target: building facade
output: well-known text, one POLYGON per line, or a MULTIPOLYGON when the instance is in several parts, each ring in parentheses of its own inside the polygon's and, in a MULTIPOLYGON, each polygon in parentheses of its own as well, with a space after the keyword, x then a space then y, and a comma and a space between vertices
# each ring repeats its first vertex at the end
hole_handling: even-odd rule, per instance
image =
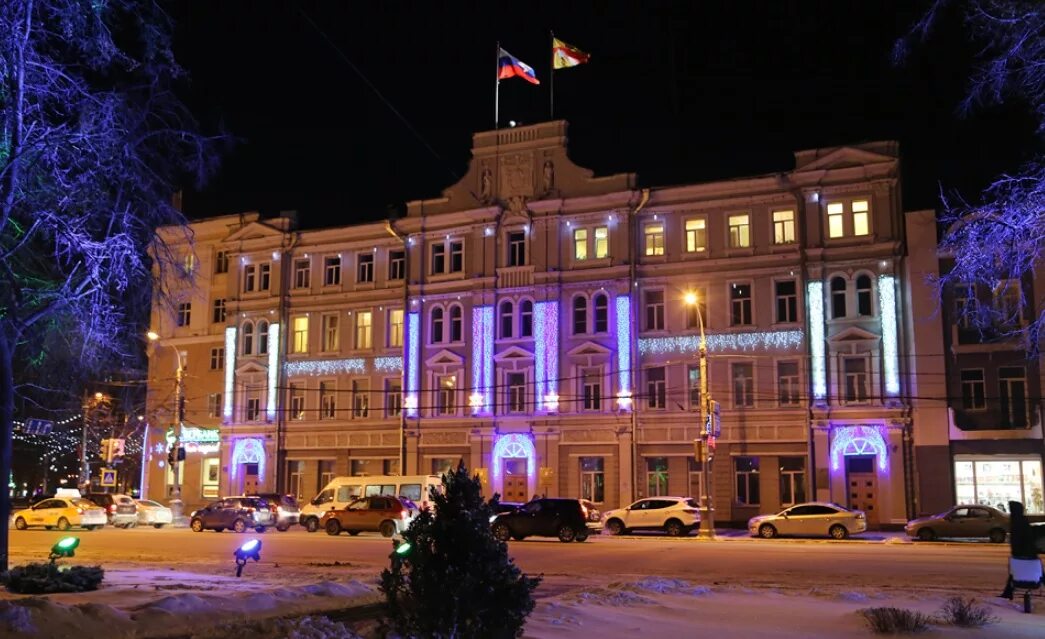
POLYGON ((865 509, 873 526, 897 525, 919 510, 917 491, 938 488, 917 467, 937 468, 952 440, 925 439, 926 455, 915 450, 922 417, 938 432, 947 408, 918 404, 914 344, 925 328, 910 309, 925 296, 912 288, 913 256, 935 255, 935 236, 911 234, 901 206, 898 144, 881 142, 797 152, 793 169, 769 175, 641 190, 632 174, 596 177, 567 158, 565 121, 475 134, 469 172, 440 197, 408 203, 406 215, 394 221, 299 232, 292 216, 261 220, 255 213, 193 222, 191 242, 165 228, 179 262, 171 305, 153 308, 153 329, 162 336, 150 359, 150 400, 154 423, 148 476, 150 496, 163 499, 174 482, 167 459, 177 352, 182 353, 186 404, 183 497, 190 506, 220 494, 279 489, 307 499, 335 475, 438 473, 462 461, 480 476, 486 492, 514 502, 536 495, 584 497, 610 509, 642 496, 705 494, 693 442, 700 437, 700 369, 697 355, 702 324, 709 351, 708 383, 723 423, 710 474, 717 519, 736 522, 801 501, 821 499, 865 509))

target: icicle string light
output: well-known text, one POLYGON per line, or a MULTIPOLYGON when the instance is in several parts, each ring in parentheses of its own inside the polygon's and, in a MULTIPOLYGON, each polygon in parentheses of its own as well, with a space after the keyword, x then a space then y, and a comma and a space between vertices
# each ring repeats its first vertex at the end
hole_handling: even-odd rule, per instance
POLYGON ((273 421, 276 417, 276 409, 279 357, 279 341, 280 325, 276 322, 269 325, 268 334, 268 386, 266 408, 266 415, 268 420, 273 421))
POLYGON ((557 410, 557 403, 555 408, 549 408, 547 398, 553 396, 557 398, 559 318, 558 309, 558 302, 540 302, 535 305, 535 355, 536 397, 539 410, 557 410))
POLYGON ((631 407, 630 401, 631 391, 630 384, 631 362, 631 334, 632 328, 630 295, 620 295, 615 300, 617 343, 618 389, 618 398, 628 398, 628 401, 619 401, 620 408, 625 410, 631 407))
POLYGON ((842 471, 842 460, 844 456, 876 454, 878 469, 884 472, 888 470, 888 450, 882 428, 878 426, 861 425, 859 426, 839 426, 831 428, 831 463, 832 471, 842 471))
POLYGON ((231 326, 226 328, 225 333, 225 384, 224 388, 225 392, 223 399, 223 416, 226 421, 232 420, 233 411, 235 364, 237 348, 237 327, 231 326))
POLYGON ((418 398, 420 373, 419 368, 420 348, 420 313, 415 311, 406 314, 407 349, 405 367, 406 365, 406 386, 404 398, 404 408, 408 417, 416 417, 418 413, 418 398))
POLYGON ((897 315, 895 303, 895 279, 893 275, 883 274, 879 276, 878 288, 883 350, 883 363, 886 394, 894 396, 900 393, 898 350, 897 342, 898 336, 897 315))
MULTIPOLYGON (((803 331, 792 330, 790 331, 773 331, 718 334, 710 334, 706 335, 708 351, 753 351, 757 349, 776 350, 794 349, 802 346, 804 335, 803 331)), ((691 352, 695 353, 699 350, 700 338, 697 334, 681 336, 646 338, 639 338, 639 351, 644 355, 674 354, 691 352)))
POLYGON ((825 345, 825 338, 824 329, 825 319, 823 301, 823 283, 819 281, 809 281, 807 285, 806 301, 807 305, 807 314, 809 323, 812 384, 814 400, 825 400, 827 395, 825 345))

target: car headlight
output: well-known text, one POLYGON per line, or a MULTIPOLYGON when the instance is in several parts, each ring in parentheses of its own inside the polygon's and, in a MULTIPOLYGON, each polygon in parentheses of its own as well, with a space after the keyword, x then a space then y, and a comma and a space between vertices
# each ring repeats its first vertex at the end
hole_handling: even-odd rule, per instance
POLYGON ((492 523, 496 520, 498 516, 497 515, 493 515, 489 517, 489 522, 492 523))

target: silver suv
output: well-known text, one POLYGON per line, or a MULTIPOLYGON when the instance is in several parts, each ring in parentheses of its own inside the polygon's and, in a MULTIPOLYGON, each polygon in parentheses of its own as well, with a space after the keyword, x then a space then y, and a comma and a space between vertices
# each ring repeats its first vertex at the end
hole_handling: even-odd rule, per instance
POLYGON ((639 500, 625 508, 604 512, 602 516, 605 527, 611 534, 618 535, 635 530, 662 530, 671 536, 683 536, 700 526, 699 504, 691 497, 675 497, 659 496, 639 500))

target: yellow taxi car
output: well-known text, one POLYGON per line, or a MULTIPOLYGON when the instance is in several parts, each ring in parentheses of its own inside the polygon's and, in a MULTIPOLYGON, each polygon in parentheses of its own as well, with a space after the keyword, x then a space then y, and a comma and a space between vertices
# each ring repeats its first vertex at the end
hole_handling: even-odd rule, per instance
POLYGON ((79 526, 87 530, 99 529, 106 524, 106 511, 89 500, 76 497, 61 497, 57 498, 46 499, 27 509, 17 511, 13 516, 16 529, 24 530, 31 526, 41 526, 47 529, 67 530, 72 526, 79 526))

